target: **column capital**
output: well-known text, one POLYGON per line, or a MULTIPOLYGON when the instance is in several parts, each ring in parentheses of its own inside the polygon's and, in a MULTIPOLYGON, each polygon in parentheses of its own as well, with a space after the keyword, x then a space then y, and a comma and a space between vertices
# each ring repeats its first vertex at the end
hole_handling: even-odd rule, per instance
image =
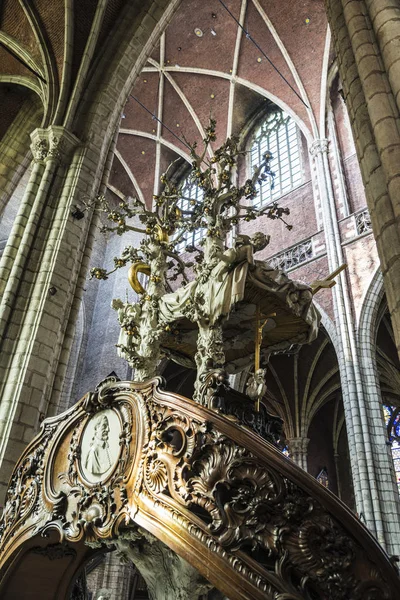
POLYGON ((321 139, 315 139, 311 145, 309 150, 311 155, 314 156, 319 155, 317 154, 327 153, 329 149, 328 147, 329 145, 329 141, 326 137, 321 139))
POLYGON ((306 437, 298 437, 294 438, 290 438, 286 440, 288 444, 290 452, 292 455, 301 454, 306 454, 307 452, 308 446, 310 439, 306 437))
POLYGON ((64 127, 60 126, 50 126, 46 129, 38 128, 31 133, 31 149, 33 156, 34 162, 45 162, 49 160, 54 160, 61 162, 65 159, 80 142, 78 138, 64 127))

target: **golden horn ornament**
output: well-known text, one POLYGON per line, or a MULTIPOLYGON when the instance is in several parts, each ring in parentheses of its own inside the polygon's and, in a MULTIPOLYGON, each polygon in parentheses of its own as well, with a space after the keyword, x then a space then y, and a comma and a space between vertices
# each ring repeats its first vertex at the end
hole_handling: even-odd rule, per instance
POLYGON ((159 224, 156 224, 154 228, 155 232, 157 237, 160 242, 169 242, 169 236, 166 230, 162 228, 159 224))
POLYGON ((150 277, 151 271, 150 266, 143 262, 137 262, 132 264, 128 272, 128 279, 129 283, 133 289, 137 294, 144 294, 146 291, 141 284, 138 279, 138 273, 142 273, 150 277))

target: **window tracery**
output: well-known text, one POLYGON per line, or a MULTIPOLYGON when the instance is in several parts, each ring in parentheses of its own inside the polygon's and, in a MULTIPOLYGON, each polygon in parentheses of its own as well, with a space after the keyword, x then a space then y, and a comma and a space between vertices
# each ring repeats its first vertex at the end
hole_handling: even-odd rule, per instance
POLYGON ((319 473, 316 478, 318 482, 322 485, 327 488, 329 488, 329 481, 327 469, 324 467, 319 473))
POLYGON ((259 193, 254 206, 262 206, 275 200, 302 183, 302 174, 300 154, 299 132, 295 121, 288 115, 279 109, 268 114, 266 118, 256 133, 251 146, 250 159, 252 169, 261 162, 263 155, 269 152, 272 156, 271 168, 275 175, 274 181, 263 181, 258 185, 259 193))
POLYGON ((367 232, 372 231, 372 227, 370 215, 368 209, 366 209, 355 215, 356 226, 357 236, 367 232))
MULTIPOLYGON (((190 211, 195 203, 203 200, 204 192, 202 189, 187 177, 181 191, 181 198, 176 205, 183 211, 190 211)), ((185 238, 176 246, 183 251, 186 246, 197 246, 204 236, 204 230, 200 228, 186 234, 185 238)))
POLYGON ((274 256, 268 261, 273 268, 280 269, 285 271, 309 260, 314 256, 312 241, 311 238, 289 249, 274 256))

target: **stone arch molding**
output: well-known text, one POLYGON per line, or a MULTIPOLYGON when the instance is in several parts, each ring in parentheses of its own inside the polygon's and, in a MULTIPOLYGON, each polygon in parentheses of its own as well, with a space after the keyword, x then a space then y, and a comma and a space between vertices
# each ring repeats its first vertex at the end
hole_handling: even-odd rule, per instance
POLYGON ((362 300, 360 315, 358 321, 358 327, 359 335, 365 331, 367 335, 374 339, 376 335, 377 324, 376 321, 379 307, 385 293, 382 271, 380 267, 378 267, 371 279, 371 280, 362 300))
POLYGON ((314 600, 318 599, 347 600, 395 600, 400 582, 396 571, 388 557, 345 505, 272 445, 236 422, 181 396, 163 391, 161 377, 139 384, 109 378, 64 414, 45 420, 39 433, 20 458, 13 473, 1 522, 0 569, 0 596, 2 600, 21 599, 61 600, 68 598, 71 582, 88 559, 107 545, 114 545, 129 558, 133 556, 140 539, 150 537, 161 541, 231 600, 314 600))

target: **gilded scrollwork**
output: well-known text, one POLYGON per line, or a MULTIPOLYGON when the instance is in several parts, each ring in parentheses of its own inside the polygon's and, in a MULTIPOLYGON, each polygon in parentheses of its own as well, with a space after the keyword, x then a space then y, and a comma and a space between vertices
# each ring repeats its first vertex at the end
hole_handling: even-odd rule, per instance
POLYGON ((158 493, 162 492, 166 490, 168 486, 168 474, 167 469, 165 463, 155 458, 150 455, 149 460, 146 464, 145 471, 145 480, 146 486, 151 492, 158 493))
POLYGON ((91 414, 105 408, 109 408, 112 404, 114 399, 113 388, 113 384, 121 380, 115 376, 109 376, 100 382, 95 389, 94 392, 88 392, 84 398, 83 407, 86 413, 91 414))
MULTIPOLYGON (((81 455, 81 448, 79 443, 79 439, 81 431, 82 426, 82 422, 80 421, 73 431, 70 443, 68 457, 68 482, 71 487, 77 485, 78 474, 77 465, 81 455)), ((62 478, 65 478, 65 474, 62 474, 62 478)))
POLYGON ((232 441, 221 439, 218 445, 208 447, 204 458, 195 461, 193 468, 193 476, 187 479, 193 503, 198 504, 208 513, 211 519, 209 529, 218 540, 222 547, 235 551, 248 546, 254 550, 261 547, 269 552, 273 550, 270 541, 269 523, 283 493, 284 485, 282 478, 258 467, 255 460, 242 448, 236 446, 232 441))
MULTIPOLYGON (((224 556, 233 569, 251 579, 259 589, 269 593, 275 598, 305 598, 324 597, 334 600, 356 600, 360 589, 368 590, 367 598, 386 598, 385 584, 376 580, 367 584, 355 576, 360 549, 348 533, 327 513, 318 500, 288 479, 276 468, 267 468, 250 451, 219 431, 214 425, 191 418, 186 420, 154 402, 148 405, 153 432, 145 471, 153 477, 151 482, 146 475, 145 493, 154 498, 154 504, 172 510, 171 499, 180 501, 187 529, 213 551, 224 556), (253 567, 259 556, 263 557, 255 572, 253 567), (274 576, 281 571, 282 577, 278 585, 274 576), (204 526, 193 526, 200 517, 204 526), (186 452, 176 451, 177 448, 189 448, 186 452), (183 420, 186 427, 178 427, 183 420), (377 589, 381 595, 373 596, 377 589)), ((288 461, 280 455, 279 461, 288 461)))
MULTIPOLYGON (((103 474, 102 470, 91 484, 86 483, 87 477, 83 478, 81 474, 85 471, 82 455, 84 421, 78 424, 72 434, 70 450, 68 456, 68 472, 60 474, 58 478, 69 488, 69 495, 76 497, 75 508, 70 518, 63 526, 64 534, 67 539, 78 539, 83 536, 86 540, 93 542, 98 538, 105 539, 111 536, 120 519, 129 521, 128 502, 129 498, 126 486, 126 477, 134 458, 131 453, 133 423, 131 409, 126 401, 121 401, 118 406, 118 411, 121 415, 122 425, 119 430, 118 441, 118 460, 114 467, 112 461, 107 464, 103 474)), ((111 401, 116 396, 112 392, 112 386, 116 381, 108 381, 108 388, 99 389, 91 398, 89 406, 85 400, 84 408, 92 419, 102 419, 105 412, 110 411, 111 401)), ((107 444, 106 440, 102 440, 103 445, 107 444)), ((93 451, 93 443, 89 451, 93 451)))
POLYGON ((40 435, 32 444, 17 466, 11 482, 1 523, 0 570, 3 553, 11 550, 23 537, 59 531, 59 541, 73 548, 74 542, 83 541, 92 549, 129 539, 129 551, 135 553, 137 527, 146 528, 173 548, 177 539, 183 540, 185 557, 199 572, 206 563, 207 576, 214 585, 221 581, 212 566, 217 563, 235 584, 221 590, 233 600, 244 597, 277 600, 313 600, 318 597, 334 600, 396 600, 399 582, 394 567, 359 522, 326 490, 273 447, 223 415, 160 389, 160 379, 140 384, 108 381, 89 398, 85 397, 64 420, 45 422, 40 435), (117 411, 122 423, 118 440, 120 450, 119 459, 108 476, 92 484, 81 475, 81 441, 86 427, 103 411, 117 411))
POLYGON ((56 429, 56 425, 45 424, 37 444, 34 444, 32 450, 24 455, 13 474, 7 493, 5 506, 0 521, 0 536, 3 544, 11 534, 12 537, 15 528, 20 527, 34 512, 39 510, 40 504, 41 489, 43 481, 44 467, 44 458, 49 443, 56 429))

